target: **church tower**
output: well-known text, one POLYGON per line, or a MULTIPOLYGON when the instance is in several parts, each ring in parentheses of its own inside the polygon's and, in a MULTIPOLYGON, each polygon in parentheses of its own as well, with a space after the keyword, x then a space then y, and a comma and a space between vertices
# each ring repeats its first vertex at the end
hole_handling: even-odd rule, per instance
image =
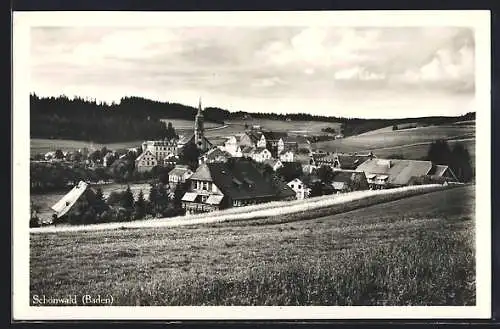
POLYGON ((207 150, 206 149, 206 144, 204 136, 204 117, 202 112, 201 97, 199 101, 198 111, 195 118, 194 137, 194 141, 196 146, 203 151, 207 150))

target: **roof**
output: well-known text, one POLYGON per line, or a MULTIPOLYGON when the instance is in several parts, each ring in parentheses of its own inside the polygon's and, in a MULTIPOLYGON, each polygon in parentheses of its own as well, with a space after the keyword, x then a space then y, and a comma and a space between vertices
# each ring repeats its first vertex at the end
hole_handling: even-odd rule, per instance
POLYGON ((344 169, 356 169, 359 165, 367 160, 368 160, 373 156, 367 155, 350 155, 340 154, 339 153, 338 158, 340 165, 340 167, 344 169))
POLYGON ((233 199, 249 199, 257 197, 272 196, 277 195, 277 191, 270 181, 265 179, 256 167, 248 160, 239 158, 227 163, 208 163, 201 165, 195 173, 191 177, 192 180, 200 180, 211 181, 221 190, 224 195, 228 195, 233 199))
POLYGON ((229 152, 221 150, 220 148, 215 148, 211 149, 201 156, 207 159, 216 159, 219 157, 224 157, 228 158, 232 156, 231 155, 229 152))
POLYGON ((332 181, 332 185, 335 190, 342 190, 346 188, 347 186, 348 185, 344 182, 338 182, 334 181, 333 183, 332 181))
MULTIPOLYGON (((194 134, 191 135, 186 137, 181 137, 183 138, 179 139, 178 144, 183 145, 184 145, 188 143, 193 142, 194 144, 194 134)), ((214 146, 212 142, 210 142, 204 135, 203 139, 205 140, 209 147, 214 146)))
POLYGON ((388 183, 396 185, 407 185, 412 177, 417 177, 427 175, 430 171, 432 167, 432 162, 430 161, 411 160, 391 159, 369 159, 356 168, 359 171, 363 171, 367 174, 388 175, 388 183))
POLYGON ((285 138, 287 137, 287 133, 285 132, 280 132, 266 131, 262 131, 262 133, 267 141, 274 140, 278 140, 281 138, 285 138))
POLYGON ((250 146, 245 146, 242 150, 241 148, 242 153, 243 153, 247 154, 252 152, 254 149, 254 147, 250 146))
POLYGON ((77 186, 76 186, 69 192, 64 196, 55 204, 50 208, 56 212, 57 218, 59 218, 65 215, 85 192, 88 188, 88 184, 82 181, 80 181, 77 186))
POLYGON ((277 159, 272 158, 270 159, 265 159, 263 163, 272 167, 273 167, 277 164, 281 164, 281 161, 277 159))
POLYGON ((211 195, 207 198, 206 203, 209 204, 216 205, 220 204, 224 197, 223 195, 211 195))
POLYGON ((261 139, 262 133, 259 131, 247 131, 245 134, 250 137, 250 140, 254 143, 255 143, 261 139))
POLYGON ((175 168, 171 170, 168 174, 170 176, 182 176, 188 173, 192 171, 188 168, 184 167, 175 167, 175 168))
POLYGON ((183 201, 193 202, 196 198, 198 195, 197 193, 193 192, 186 192, 182 198, 182 202, 183 201))
POLYGON ((305 136, 297 135, 287 135, 289 136, 282 137, 283 141, 285 144, 290 143, 305 144, 308 142, 306 137, 305 136))
MULTIPOLYGON (((137 157, 135 161, 137 162, 138 161, 142 160, 143 157, 147 155, 153 156, 154 158, 154 156, 150 150, 146 150, 146 151, 142 153, 137 157)), ((122 158, 121 156, 120 158, 122 158)), ((156 158, 155 159, 156 161, 156 158)))
POLYGON ((357 178, 363 180, 365 179, 365 173, 362 171, 342 170, 334 170, 333 173, 333 177, 332 181, 335 182, 343 182, 348 183, 353 181, 357 178))

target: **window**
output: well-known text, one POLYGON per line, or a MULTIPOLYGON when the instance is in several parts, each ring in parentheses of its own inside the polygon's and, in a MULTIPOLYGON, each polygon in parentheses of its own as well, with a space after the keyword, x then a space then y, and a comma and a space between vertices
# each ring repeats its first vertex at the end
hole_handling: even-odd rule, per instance
POLYGON ((294 184, 291 184, 291 188, 294 189, 294 184))
POLYGON ((299 189, 303 188, 302 187, 299 183, 298 188, 299 189))

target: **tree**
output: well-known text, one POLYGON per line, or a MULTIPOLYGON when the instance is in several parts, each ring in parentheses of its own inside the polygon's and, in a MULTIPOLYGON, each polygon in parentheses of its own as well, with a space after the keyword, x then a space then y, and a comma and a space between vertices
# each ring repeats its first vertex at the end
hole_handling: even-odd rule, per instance
POLYGON ((157 212, 156 211, 156 207, 158 200, 158 191, 156 185, 157 184, 150 184, 149 201, 149 207, 148 211, 151 215, 156 216, 157 212))
POLYGON ((318 177, 322 182, 326 184, 330 184, 332 182, 333 178, 333 171, 331 167, 330 166, 322 165, 318 170, 318 177))
POLYGON ((133 210, 134 206, 134 197, 132 193, 129 185, 127 185, 127 188, 122 195, 120 205, 124 208, 128 210, 133 210))
POLYGON ((58 149, 55 152, 54 157, 57 159, 62 159, 64 158, 64 154, 63 154, 62 150, 58 149))
POLYGON ((464 182, 470 182, 473 177, 473 169, 471 163, 471 158, 469 153, 462 143, 456 143, 453 148, 451 153, 451 157, 452 161, 451 162, 450 167, 457 177, 459 181, 464 182))
POLYGON ((323 184, 320 182, 314 182, 311 187, 310 193, 309 195, 310 197, 314 197, 323 195, 323 184))
POLYGON ((197 146, 193 143, 187 143, 182 149, 179 155, 179 162, 183 164, 187 165, 193 170, 197 169, 198 163, 198 159, 200 155, 200 151, 197 146))
POLYGON ((143 218, 146 214, 147 208, 146 199, 145 201, 144 195, 142 190, 140 190, 137 200, 134 205, 134 217, 135 219, 139 219, 143 218))
POLYGON ((96 190, 94 199, 94 203, 93 205, 96 212, 99 216, 101 214, 108 209, 108 206, 106 205, 106 201, 105 201, 102 189, 99 186, 96 190))
POLYGON ((451 152, 448 144, 445 140, 439 139, 441 140, 437 140, 430 144, 427 155, 427 159, 431 161, 436 164, 447 165, 451 164, 451 152))
POLYGON ((392 130, 395 131, 393 130, 398 130, 398 125, 393 125, 392 130))

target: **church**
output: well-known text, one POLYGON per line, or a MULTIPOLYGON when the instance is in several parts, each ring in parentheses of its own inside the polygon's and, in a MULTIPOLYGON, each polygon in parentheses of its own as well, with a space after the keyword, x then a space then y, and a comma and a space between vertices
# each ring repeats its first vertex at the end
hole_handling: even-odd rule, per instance
POLYGON ((200 153, 204 153, 213 148, 213 144, 205 137, 204 132, 204 117, 200 98, 198 107, 198 111, 195 117, 194 133, 190 136, 182 138, 178 141, 177 145, 177 149, 180 150, 188 144, 192 143, 197 146, 200 151, 200 153))

